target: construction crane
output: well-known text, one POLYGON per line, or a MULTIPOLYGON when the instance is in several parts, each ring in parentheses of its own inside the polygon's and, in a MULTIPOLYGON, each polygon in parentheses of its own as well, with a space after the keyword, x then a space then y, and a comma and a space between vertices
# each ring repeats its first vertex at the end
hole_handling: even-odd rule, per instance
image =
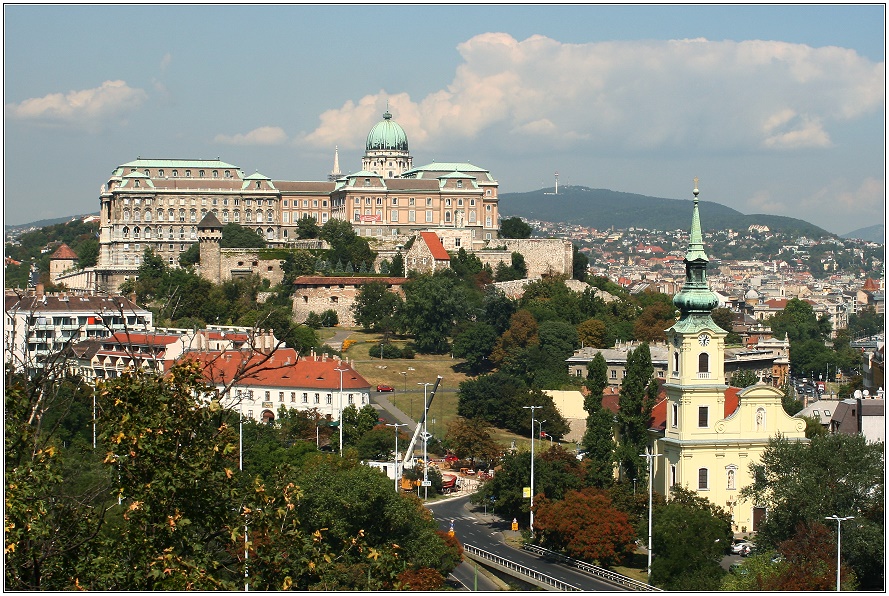
MULTIPOLYGON (((424 407, 420 421, 418 423, 410 443, 404 454, 404 457, 402 461, 402 468, 412 455, 415 446, 418 438, 425 427, 427 413, 442 378, 439 374, 437 378, 432 390, 424 407)), ((426 465, 424 461, 424 466, 426 465)))

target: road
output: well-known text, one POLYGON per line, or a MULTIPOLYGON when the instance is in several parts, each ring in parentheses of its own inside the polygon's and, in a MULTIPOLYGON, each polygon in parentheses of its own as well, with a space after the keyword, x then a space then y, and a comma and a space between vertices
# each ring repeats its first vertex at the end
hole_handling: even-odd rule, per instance
MULTIPOLYGON (((443 530, 448 530, 453 519, 455 536, 464 544, 469 544, 545 574, 586 591, 614 591, 622 589, 594 578, 589 575, 569 567, 546 561, 532 554, 503 543, 504 535, 512 532, 507 522, 492 514, 485 515, 468 504, 468 495, 432 503, 427 505, 443 530)), ((471 563, 464 562, 460 567, 471 567, 471 563)))

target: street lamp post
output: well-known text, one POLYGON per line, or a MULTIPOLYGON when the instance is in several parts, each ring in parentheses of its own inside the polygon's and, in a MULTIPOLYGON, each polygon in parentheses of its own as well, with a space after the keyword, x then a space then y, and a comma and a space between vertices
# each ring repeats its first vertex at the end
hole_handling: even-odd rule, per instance
POLYGON ((537 409, 542 408, 542 406, 523 406, 523 409, 531 409, 531 465, 530 488, 530 518, 529 528, 533 535, 533 522, 534 516, 533 509, 534 487, 534 422, 535 424, 534 415, 534 410, 537 409))
POLYGON ((339 396, 339 446, 340 456, 343 457, 343 407, 342 400, 343 378, 343 372, 350 370, 337 367, 334 370, 340 373, 339 396))
POLYGON ((391 424, 387 423, 386 426, 394 427, 395 435, 395 492, 398 493, 398 488, 400 479, 398 459, 398 428, 402 426, 407 426, 409 425, 406 423, 397 424, 399 423, 391 424))
POLYGON ((844 521, 854 519, 854 516, 840 517, 836 515, 825 517, 826 520, 833 520, 837 521, 837 560, 836 583, 836 590, 841 592, 841 577, 840 573, 841 557, 841 522, 844 521))
POLYGON ((662 456, 664 454, 651 454, 650 449, 646 449, 646 454, 640 454, 640 457, 647 458, 648 468, 649 507, 648 524, 648 550, 647 571, 648 583, 651 583, 652 542, 652 489, 653 485, 652 478, 652 470, 653 458, 662 456))
POLYGON ((404 378, 404 390, 406 394, 406 384, 407 372, 405 371, 403 371, 398 374, 401 374, 404 378))
MULTIPOLYGON (((428 386, 433 385, 433 383, 427 383, 429 382, 421 383, 423 382, 419 382, 416 384, 424 386, 424 411, 425 413, 428 386)), ((412 398, 411 401, 411 409, 410 407, 411 413, 411 420, 412 418, 412 398)), ((424 430, 425 432, 425 427, 424 430)))

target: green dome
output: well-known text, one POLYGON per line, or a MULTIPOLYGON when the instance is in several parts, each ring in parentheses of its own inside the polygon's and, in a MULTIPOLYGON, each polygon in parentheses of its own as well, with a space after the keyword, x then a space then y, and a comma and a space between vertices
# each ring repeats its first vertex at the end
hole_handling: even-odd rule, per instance
POLYGON ((383 115, 383 120, 379 122, 372 128, 367 137, 366 146, 366 151, 383 150, 391 150, 408 152, 408 142, 406 134, 401 126, 391 120, 392 116, 387 110, 383 115))

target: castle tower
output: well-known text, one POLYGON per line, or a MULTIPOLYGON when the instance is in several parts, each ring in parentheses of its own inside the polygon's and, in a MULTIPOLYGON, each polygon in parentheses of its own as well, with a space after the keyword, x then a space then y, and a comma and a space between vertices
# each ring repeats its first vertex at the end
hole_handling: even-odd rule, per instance
POLYGON ((221 249, 220 244, 222 233, 222 225, 212 211, 208 211, 197 226, 200 255, 199 273, 202 277, 215 284, 221 283, 221 249))

